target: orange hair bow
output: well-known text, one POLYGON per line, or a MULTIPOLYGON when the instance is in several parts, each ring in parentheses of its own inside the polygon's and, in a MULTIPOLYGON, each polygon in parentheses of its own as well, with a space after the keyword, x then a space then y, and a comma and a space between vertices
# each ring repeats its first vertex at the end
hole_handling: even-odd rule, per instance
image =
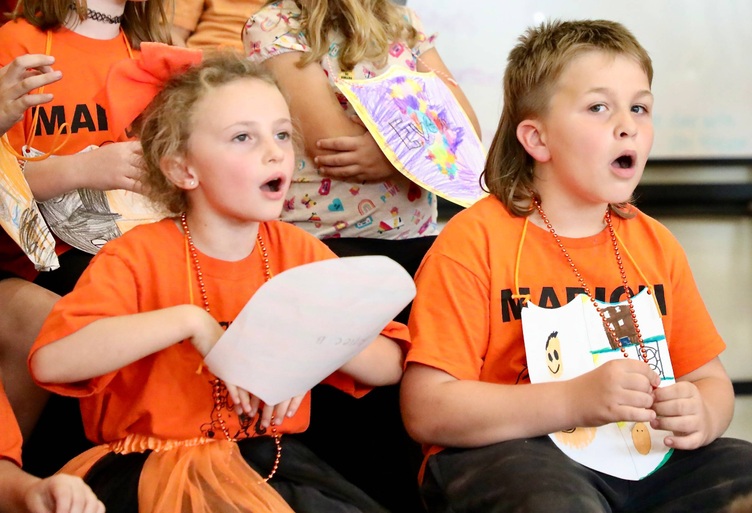
POLYGON ((114 133, 121 134, 145 109, 162 88, 165 82, 174 75, 202 62, 202 51, 168 45, 161 43, 145 42, 141 44, 140 59, 125 59, 112 65, 107 76, 105 88, 102 92, 107 101, 109 123, 114 133))

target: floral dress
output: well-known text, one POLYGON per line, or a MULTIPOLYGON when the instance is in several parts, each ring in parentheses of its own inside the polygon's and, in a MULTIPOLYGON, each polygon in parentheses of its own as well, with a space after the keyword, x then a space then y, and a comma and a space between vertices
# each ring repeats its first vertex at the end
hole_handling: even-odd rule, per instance
MULTIPOLYGON (((282 220, 293 223, 322 239, 333 237, 352 237, 390 239, 405 239, 437 234, 437 208, 435 195, 399 174, 392 174, 388 180, 378 183, 351 183, 320 176, 311 158, 304 156, 298 160, 297 167, 282 213, 282 220)), ((293 0, 281 0, 265 6, 247 21, 243 33, 243 39, 246 55, 252 61, 261 62, 273 56, 292 51, 310 52, 304 32, 300 28, 300 9, 293 0)), ((426 36, 417 15, 404 6, 404 15, 418 32, 419 37, 415 47, 410 49, 404 42, 395 41, 390 47, 386 65, 379 66, 371 62, 360 62, 346 77, 352 79, 366 79, 380 75, 393 66, 415 70, 419 55, 433 47, 433 36, 426 36)), ((355 111, 333 82, 335 77, 340 76, 341 71, 337 57, 343 40, 342 34, 332 32, 328 54, 322 60, 321 65, 329 78, 333 92, 348 115, 355 115, 355 111)))

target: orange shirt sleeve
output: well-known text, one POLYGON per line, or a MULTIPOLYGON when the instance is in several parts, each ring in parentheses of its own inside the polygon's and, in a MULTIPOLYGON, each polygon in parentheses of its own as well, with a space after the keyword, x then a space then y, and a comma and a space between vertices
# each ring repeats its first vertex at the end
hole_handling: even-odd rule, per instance
POLYGON ((2 428, 0 428, 0 459, 8 459, 21 467, 21 459, 22 436, 14 414, 8 400, 1 382, 0 383, 0 422, 2 422, 2 428))

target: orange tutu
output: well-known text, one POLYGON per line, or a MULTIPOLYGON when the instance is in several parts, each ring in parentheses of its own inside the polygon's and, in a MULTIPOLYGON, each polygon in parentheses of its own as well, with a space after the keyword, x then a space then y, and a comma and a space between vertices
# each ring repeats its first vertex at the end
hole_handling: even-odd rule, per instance
POLYGON ((212 513, 220 511, 224 513, 294 513, 279 494, 270 486, 243 459, 236 444, 225 440, 215 441, 203 438, 187 441, 163 441, 152 438, 131 435, 125 440, 116 443, 94 447, 69 462, 60 472, 84 477, 96 462, 111 451, 123 454, 152 450, 144 465, 139 482, 138 500, 140 513, 212 513))

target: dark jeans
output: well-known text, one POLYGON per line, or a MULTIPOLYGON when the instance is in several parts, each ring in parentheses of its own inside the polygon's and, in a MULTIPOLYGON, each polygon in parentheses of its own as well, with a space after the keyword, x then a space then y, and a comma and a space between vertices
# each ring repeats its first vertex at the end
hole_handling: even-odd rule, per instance
POLYGON ((690 451, 675 451, 667 463, 653 474, 639 481, 623 480, 591 470, 573 461, 558 449, 548 437, 509 441, 474 449, 448 449, 429 458, 421 491, 431 513, 458 512, 507 513, 568 513, 627 513, 719 513, 734 497, 752 492, 752 443, 724 437, 705 447, 690 451))

